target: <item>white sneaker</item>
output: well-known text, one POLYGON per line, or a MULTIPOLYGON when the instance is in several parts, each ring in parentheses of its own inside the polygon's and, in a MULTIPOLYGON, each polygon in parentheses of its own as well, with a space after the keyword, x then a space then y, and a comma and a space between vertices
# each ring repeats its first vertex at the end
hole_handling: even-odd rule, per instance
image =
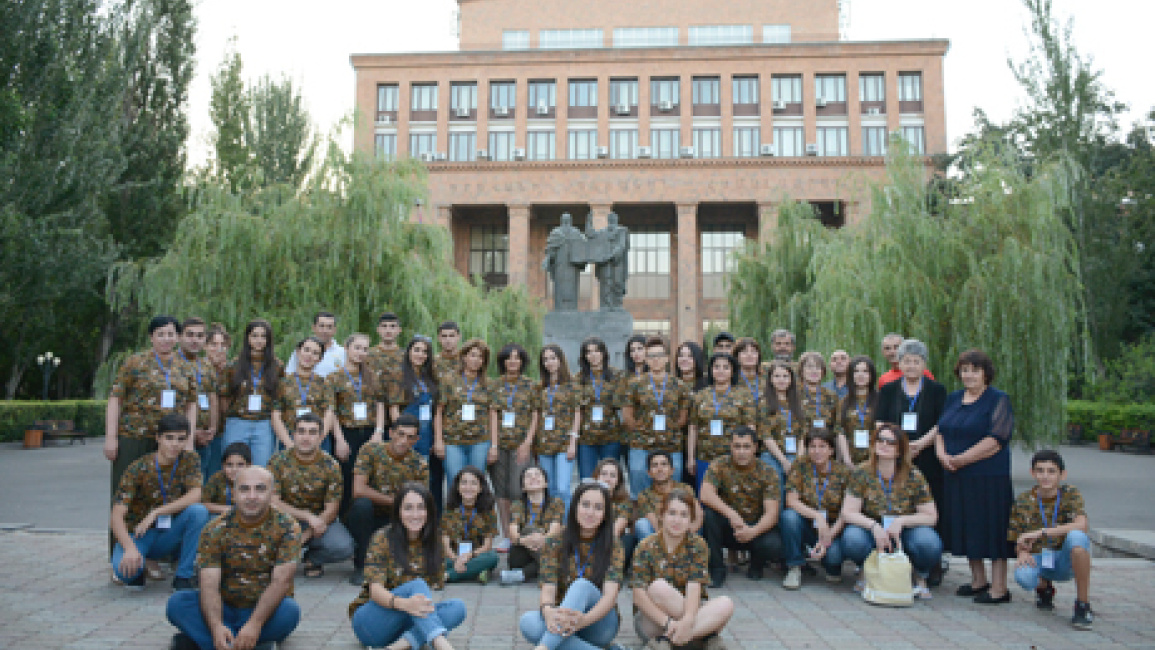
POLYGON ((792 590, 796 590, 800 589, 802 581, 802 574, 801 567, 796 566, 794 567, 790 567, 784 579, 782 584, 785 589, 792 590))
POLYGON ((500 574, 500 584, 503 586, 510 586, 522 583, 525 581, 524 572, 518 568, 514 570, 503 570, 500 574))
POLYGON ((511 543, 509 539, 504 537, 498 537, 494 544, 494 548, 496 552, 503 553, 507 553, 511 547, 511 543))

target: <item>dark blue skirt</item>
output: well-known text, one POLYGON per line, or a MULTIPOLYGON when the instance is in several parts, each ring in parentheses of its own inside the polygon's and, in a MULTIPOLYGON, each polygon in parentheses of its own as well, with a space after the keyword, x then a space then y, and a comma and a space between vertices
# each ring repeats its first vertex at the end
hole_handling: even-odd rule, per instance
POLYGON ((958 476, 947 470, 944 477, 942 510, 939 514, 942 525, 944 550, 956 556, 964 556, 969 559, 1003 559, 1015 557, 1014 544, 1007 540, 1010 514, 1013 502, 1013 488, 1010 476, 958 476))

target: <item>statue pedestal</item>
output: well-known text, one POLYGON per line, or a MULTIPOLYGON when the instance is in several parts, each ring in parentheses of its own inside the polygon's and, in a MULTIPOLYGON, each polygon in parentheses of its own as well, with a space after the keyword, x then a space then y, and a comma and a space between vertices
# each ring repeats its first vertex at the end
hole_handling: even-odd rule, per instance
POLYGON ((600 337, 606 344, 610 355, 609 366, 619 369, 624 368, 624 363, 626 344, 633 333, 633 319, 630 312, 623 310, 611 311, 551 311, 545 315, 543 323, 543 345, 556 344, 561 347, 569 364, 571 374, 579 371, 579 348, 582 341, 591 336, 600 337))

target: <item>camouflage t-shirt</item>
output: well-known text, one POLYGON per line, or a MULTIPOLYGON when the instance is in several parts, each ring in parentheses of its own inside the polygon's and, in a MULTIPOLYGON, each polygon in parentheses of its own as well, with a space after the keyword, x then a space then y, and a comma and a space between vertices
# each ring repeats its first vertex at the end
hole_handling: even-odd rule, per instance
POLYGON ((837 395, 833 390, 820 386, 815 390, 811 390, 808 386, 800 385, 799 389, 802 411, 801 416, 803 431, 807 431, 819 421, 823 424, 823 428, 830 430, 834 429, 839 400, 837 395))
MULTIPOLYGON (((556 597, 557 604, 561 602, 571 585, 580 577, 591 579, 593 572, 593 559, 591 555, 592 541, 579 541, 575 555, 571 554, 566 557, 561 557, 563 531, 557 535, 547 537, 539 559, 540 565, 539 584, 553 584, 557 586, 556 597), (561 568, 564 561, 565 575, 561 576, 561 568)), ((625 554, 619 540, 615 539, 603 581, 598 587, 604 589, 605 583, 623 584, 625 554)))
POLYGON ((518 525, 520 537, 534 533, 547 533, 551 524, 555 523, 565 526, 565 506, 563 501, 557 497, 548 498, 539 506, 532 506, 527 510, 524 499, 520 499, 513 501, 511 509, 511 522, 518 525))
POLYGON ((484 512, 478 512, 474 509, 463 507, 452 509, 447 507, 442 513, 441 522, 441 534, 449 539, 451 548, 456 552, 460 542, 472 542, 474 552, 480 549, 487 540, 495 536, 498 531, 495 513, 491 510, 484 512))
MULTIPOLYGON (((1085 504, 1080 492, 1076 487, 1069 485, 1061 485, 1058 492, 1059 509, 1057 518, 1055 512, 1056 498, 1042 499, 1041 511, 1037 486, 1020 494, 1013 504, 1008 531, 1008 540, 1015 543, 1022 534, 1046 528, 1052 528, 1071 523, 1081 515, 1086 516, 1085 504), (1042 512, 1046 512, 1046 524, 1044 525, 1042 512)), ((1060 549, 1065 539, 1066 535, 1037 540, 1033 543, 1030 552, 1034 554, 1041 553, 1043 548, 1060 549)))
POLYGON ((162 364, 152 349, 131 355, 119 368, 110 395, 120 401, 120 414, 118 424, 118 435, 131 438, 150 439, 156 436, 160 420, 166 415, 173 413, 186 414, 188 404, 197 402, 195 382, 190 378, 193 373, 189 365, 174 354, 167 364, 162 364), (166 408, 165 392, 172 389, 171 407, 166 408))
POLYGON ((832 524, 839 518, 846 488, 854 471, 844 464, 833 459, 829 462, 829 472, 825 468, 821 471, 817 470, 812 460, 804 458, 792 465, 786 479, 786 491, 798 493, 800 499, 807 507, 825 510, 828 524, 832 524), (818 495, 822 490, 822 498, 820 505, 818 495))
POLYGON ((202 503, 208 503, 227 506, 232 506, 231 493, 231 489, 226 476, 223 470, 219 470, 211 476, 205 484, 202 490, 202 503))
POLYGON ((286 505, 318 515, 322 512, 327 504, 340 501, 343 489, 343 479, 338 462, 323 450, 317 450, 314 459, 308 462, 300 460, 294 448, 276 453, 269 462, 267 469, 273 474, 275 481, 275 493, 286 505))
POLYGON ((461 373, 460 356, 456 353, 449 355, 442 353, 434 357, 433 366, 434 375, 439 383, 443 383, 449 378, 453 376, 459 376, 461 373))
POLYGON ((280 380, 274 401, 273 409, 279 411, 282 422, 291 435, 295 429, 300 410, 307 408, 310 413, 324 419, 326 413, 333 405, 333 395, 327 379, 315 373, 307 380, 302 380, 294 373, 290 373, 280 380))
POLYGON ((179 500, 193 489, 202 488, 202 479, 199 456, 194 452, 184 450, 173 465, 158 465, 158 454, 154 451, 132 462, 122 475, 114 503, 126 506, 125 523, 130 533, 156 507, 179 500))
MULTIPOLYGON (((673 490, 680 489, 693 496, 694 492, 693 488, 683 483, 671 480, 669 487, 665 492, 659 492, 657 486, 653 484, 642 491, 637 500, 635 509, 639 519, 652 514, 657 515, 666 495, 673 490)), ((699 503, 699 512, 701 507, 699 503)))
POLYGON ((729 455, 724 455, 711 463, 703 480, 714 486, 720 499, 739 514, 746 523, 751 525, 760 520, 764 513, 764 502, 769 501, 779 501, 781 493, 780 483, 777 474, 755 458, 747 467, 737 467, 729 455))
MULTIPOLYGON (((503 376, 490 381, 492 406, 498 413, 499 448, 512 451, 525 441, 533 414, 538 410, 536 383, 524 376, 519 376, 513 384, 508 383, 503 376), (507 426, 506 413, 514 413, 513 426, 507 426)), ((542 426, 539 420, 538 429, 542 426)))
POLYGON ((658 579, 664 579, 684 596, 688 584, 695 582, 701 584, 701 600, 708 600, 707 586, 709 582, 708 567, 709 550, 704 538, 693 532, 688 532, 685 538, 672 553, 668 553, 663 533, 659 531, 640 542, 632 558, 629 588, 646 588, 658 579))
POLYGON ((628 442, 631 448, 652 451, 681 452, 684 441, 684 429, 675 427, 681 412, 689 410, 691 403, 691 393, 684 383, 668 374, 661 383, 654 380, 650 374, 639 378, 631 379, 624 405, 632 407, 636 429, 630 433, 628 442))
POLYGON ((343 368, 330 373, 326 378, 334 412, 342 428, 376 426, 377 404, 384 401, 379 382, 370 377, 371 370, 361 374, 354 374, 343 368), (364 404, 364 417, 358 419, 355 407, 359 402, 364 404))
POLYGON ((865 399, 854 398, 852 402, 845 408, 840 406, 836 422, 835 432, 844 436, 850 449, 852 463, 857 466, 868 459, 875 426, 875 414, 877 409, 869 405, 865 399), (857 438, 856 431, 867 431, 866 440, 857 438))
POLYGON ((383 385, 384 381, 390 378, 401 376, 401 366, 404 356, 405 349, 399 346, 392 349, 385 349, 381 342, 369 349, 365 359, 365 362, 370 371, 374 373, 378 381, 378 385, 383 385))
POLYGON ((366 476, 367 486, 383 494, 397 494, 401 486, 408 482, 415 482, 424 485, 428 484, 429 473, 427 460, 419 453, 411 449, 398 459, 389 449, 388 443, 366 442, 358 452, 353 471, 354 476, 366 476))
POLYGON ((209 396, 215 394, 218 390, 218 384, 217 371, 207 359, 198 358, 193 360, 184 360, 190 371, 189 379, 197 396, 198 411, 196 429, 207 430, 210 423, 211 401, 208 408, 201 408, 205 405, 201 403, 200 396, 204 395, 207 402, 209 396))
POLYGON ((765 411, 763 407, 765 393, 772 388, 764 372, 753 373, 753 376, 748 376, 739 369, 737 376, 733 380, 734 385, 744 386, 750 391, 756 406, 755 415, 755 422, 759 435, 763 430, 765 411))
MULTIPOLYGON (((263 374, 256 369, 248 376, 242 378, 238 388, 234 393, 232 385, 233 379, 238 372, 238 359, 229 362, 223 373, 218 376, 218 396, 229 400, 225 418, 238 418, 253 421, 260 421, 270 419, 277 390, 270 391, 266 389, 263 374), (261 394, 260 409, 253 411, 249 410, 250 396, 254 394, 261 394), (256 383, 257 390, 253 391, 256 383)), ((284 364, 279 360, 274 360, 273 373, 277 381, 277 386, 284 382, 284 364)), ((254 359, 253 364, 262 364, 261 359, 254 359)))
POLYGON ((604 375, 598 375, 592 379, 579 377, 574 379, 574 386, 578 393, 581 421, 578 445, 603 445, 621 441, 621 434, 616 412, 619 405, 618 382, 620 374, 606 381, 604 375), (593 416, 600 410, 601 421, 595 422, 593 416))
POLYGON ((751 393, 743 386, 731 386, 729 390, 717 394, 711 385, 695 393, 690 413, 689 423, 696 426, 697 432, 695 454, 696 460, 710 462, 729 453, 732 429, 742 425, 755 425, 756 410, 751 393), (723 429, 716 436, 710 422, 716 419, 721 420, 723 429))
POLYGON ((574 415, 580 403, 580 392, 573 383, 568 382, 548 389, 537 388, 538 407, 540 411, 539 424, 535 437, 535 453, 542 455, 555 455, 567 452, 570 439, 569 434, 573 429, 574 415), (547 428, 551 417, 553 418, 552 429, 547 428))
POLYGON ((799 417, 786 408, 772 412, 764 399, 759 405, 761 425, 759 437, 762 441, 773 440, 784 454, 798 454, 804 451, 806 428, 807 419, 799 417), (792 437, 794 445, 793 452, 789 450, 786 442, 788 436, 792 437))
POLYGON ((442 425, 444 445, 470 445, 490 441, 490 422, 489 409, 494 405, 489 382, 483 377, 478 377, 467 383, 463 375, 459 373, 446 376, 440 380, 438 402, 443 408, 442 425), (473 405, 473 420, 464 420, 466 405, 473 405))
MULTIPOLYGON (((210 521, 202 531, 198 548, 197 570, 213 568, 221 570, 220 592, 224 603, 235 608, 253 608, 270 584, 274 567, 285 564, 294 564, 299 561, 302 547, 300 527, 291 516, 271 507, 258 523, 248 524, 243 521, 235 509, 210 521)), ((293 596, 292 586, 285 596, 293 596)))
POLYGON ((383 527, 374 533, 368 546, 364 569, 364 579, 360 593, 349 606, 348 613, 350 617, 363 605, 371 600, 370 585, 380 584, 390 591, 415 579, 423 579, 431 589, 441 589, 445 582, 445 568, 441 563, 427 571, 425 564, 425 553, 421 540, 408 540, 406 561, 402 562, 393 553, 387 535, 389 528, 383 527))
POLYGON ((869 518, 881 522, 883 515, 906 515, 915 513, 919 505, 933 502, 927 482, 919 470, 913 467, 902 486, 888 484, 888 488, 884 487, 878 474, 865 465, 857 468, 853 473, 847 487, 846 494, 862 499, 862 513, 869 518))

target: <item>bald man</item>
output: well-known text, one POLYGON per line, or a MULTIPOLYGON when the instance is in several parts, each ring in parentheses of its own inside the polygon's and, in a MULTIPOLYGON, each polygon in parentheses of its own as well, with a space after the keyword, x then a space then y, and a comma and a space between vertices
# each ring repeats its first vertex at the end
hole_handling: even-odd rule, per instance
POLYGON ((172 647, 181 650, 248 650, 273 647, 290 635, 299 623, 301 609, 293 599, 293 581, 302 547, 300 527, 292 516, 272 507, 273 475, 263 467, 253 466, 241 470, 236 474, 233 509, 207 524, 202 533, 198 550, 199 590, 176 592, 168 601, 167 618, 180 632, 174 637, 172 647))

